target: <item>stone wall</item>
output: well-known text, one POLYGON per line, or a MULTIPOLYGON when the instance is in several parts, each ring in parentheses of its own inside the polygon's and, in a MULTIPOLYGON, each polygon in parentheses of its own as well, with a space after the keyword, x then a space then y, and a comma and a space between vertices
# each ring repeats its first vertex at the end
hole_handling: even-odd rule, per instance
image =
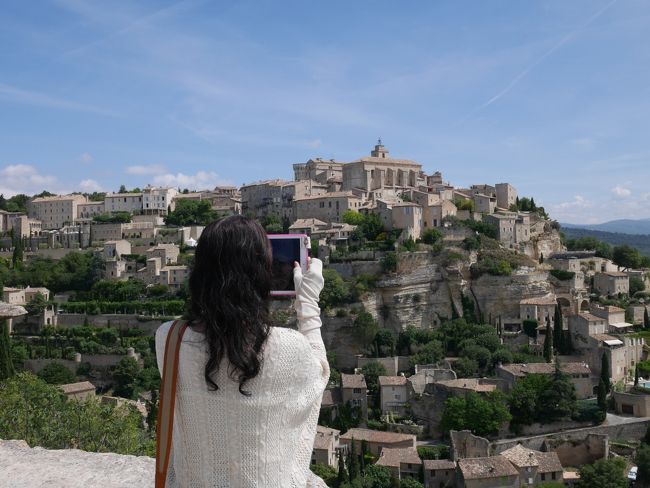
POLYGON ((643 438, 650 423, 650 418, 645 418, 641 419, 631 419, 625 423, 617 425, 603 425, 571 430, 557 433, 511 439, 507 439, 495 441, 491 444, 494 453, 500 453, 520 443, 525 447, 538 450, 543 450, 544 446, 548 443, 584 441, 592 434, 601 435, 606 435, 611 439, 639 440, 643 438))
POLYGON ((584 439, 579 440, 573 439, 556 438, 546 440, 544 444, 545 450, 556 452, 563 466, 580 466, 593 463, 597 460, 609 457, 609 436, 600 434, 590 434, 584 439))
POLYGON ((351 262, 334 262, 329 265, 328 268, 336 270, 343 278, 348 278, 362 274, 377 275, 383 273, 380 261, 353 261, 351 262))
POLYGON ((82 327, 87 316, 89 325, 96 327, 108 327, 110 321, 110 327, 119 329, 124 328, 126 329, 131 328, 145 331, 149 335, 154 335, 156 330, 164 321, 155 319, 142 321, 138 315, 130 314, 107 314, 91 315, 67 313, 56 314, 56 323, 57 327, 65 328, 82 327))
POLYGON ((47 450, 39 447, 31 448, 23 441, 0 441, 0 480, 0 484, 14 488, 87 488, 91 487, 116 488, 132 487, 145 488, 154 488, 155 459, 143 456, 133 456, 108 453, 91 453, 78 450, 47 450))
POLYGON ((408 356, 396 356, 392 357, 377 358, 367 357, 357 357, 357 367, 361 368, 369 363, 378 362, 384 366, 388 375, 394 376, 403 371, 408 371, 410 368, 410 361, 408 356))

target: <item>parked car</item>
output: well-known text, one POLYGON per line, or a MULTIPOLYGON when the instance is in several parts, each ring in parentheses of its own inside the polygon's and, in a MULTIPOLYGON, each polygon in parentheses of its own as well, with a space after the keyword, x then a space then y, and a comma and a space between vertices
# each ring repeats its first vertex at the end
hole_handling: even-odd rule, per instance
POLYGON ((628 474, 628 480, 635 481, 636 481, 637 477, 638 468, 639 467, 635 466, 631 468, 628 474))

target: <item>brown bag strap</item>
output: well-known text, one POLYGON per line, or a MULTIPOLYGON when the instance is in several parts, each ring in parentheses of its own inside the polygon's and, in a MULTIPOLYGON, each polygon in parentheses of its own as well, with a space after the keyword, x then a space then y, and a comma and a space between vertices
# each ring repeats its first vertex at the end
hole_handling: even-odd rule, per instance
POLYGON ((188 325, 186 321, 174 321, 167 335, 163 363, 163 370, 160 391, 159 406, 157 422, 156 465, 155 488, 164 488, 165 486, 171 450, 178 369, 179 353, 183 335, 188 325))

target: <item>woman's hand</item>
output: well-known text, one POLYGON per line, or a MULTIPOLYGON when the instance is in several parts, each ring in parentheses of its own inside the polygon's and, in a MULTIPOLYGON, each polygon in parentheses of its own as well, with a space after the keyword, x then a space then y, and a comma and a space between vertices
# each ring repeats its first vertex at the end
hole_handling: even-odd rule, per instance
POLYGON ((324 284, 324 280, 322 272, 322 261, 316 258, 312 259, 308 259, 308 269, 304 274, 298 262, 294 262, 294 283, 296 294, 295 308, 299 319, 312 317, 321 315, 318 306, 319 295, 323 288, 324 284))

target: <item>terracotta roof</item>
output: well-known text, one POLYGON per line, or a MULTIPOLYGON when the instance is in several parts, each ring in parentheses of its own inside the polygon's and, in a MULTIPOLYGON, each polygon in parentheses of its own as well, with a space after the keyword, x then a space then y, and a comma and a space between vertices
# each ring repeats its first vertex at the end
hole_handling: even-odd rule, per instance
POLYGON ((536 452, 536 456, 539 463, 538 472, 548 473, 546 472, 559 472, 563 471, 563 467, 556 452, 536 452))
POLYGON ((514 465, 518 468, 532 466, 538 466, 539 463, 534 451, 524 447, 520 444, 517 445, 500 453, 501 455, 510 461, 514 465))
POLYGON ((456 465, 453 461, 449 460, 424 460, 423 462, 425 470, 443 470, 455 469, 456 465))
MULTIPOLYGON (((530 374, 540 374, 549 375, 554 373, 555 369, 555 365, 551 363, 513 363, 498 367, 514 375, 520 377, 530 374)), ((590 374, 591 370, 587 364, 582 362, 568 362, 560 364, 561 371, 568 374, 590 374)))
POLYGON ((406 463, 418 465, 422 465, 422 461, 419 456, 415 447, 411 447, 409 448, 382 448, 380 456, 376 463, 377 465, 384 466, 395 467, 399 468, 402 463, 406 463))
POLYGON ((311 227, 316 226, 328 226, 325 222, 315 218, 309 218, 307 219, 298 219, 289 227, 290 229, 311 227))
POLYGON ((327 407, 337 405, 342 403, 341 394, 340 389, 336 388, 330 389, 325 389, 322 397, 321 407, 327 407))
POLYGON ((448 380, 444 380, 438 381, 435 383, 451 388, 457 388, 470 390, 478 392, 490 392, 496 390, 496 385, 492 384, 482 384, 479 379, 475 378, 462 378, 464 379, 448 380))
POLYGON ((405 434, 372 430, 370 429, 356 428, 352 428, 342 435, 341 439, 349 440, 353 439, 357 440, 383 444, 390 444, 404 442, 411 442, 415 445, 416 436, 411 434, 405 434))
POLYGON ((589 321, 590 322, 598 321, 602 322, 606 319, 599 317, 587 312, 582 312, 578 314, 578 315, 582 318, 589 321))
POLYGON ((334 438, 338 435, 340 435, 340 431, 338 430, 325 427, 318 425, 314 441, 313 449, 317 449, 328 450, 331 446, 333 449, 334 438))
POLYGON ((379 376, 378 381, 380 386, 404 386, 407 382, 407 378, 404 376, 398 375, 400 376, 379 376))
POLYGON ((356 196, 351 192, 331 192, 325 193, 320 195, 308 196, 296 198, 293 200, 296 201, 311 200, 329 198, 350 198, 359 199, 361 198, 356 196))
POLYGON ((360 374, 351 374, 353 375, 342 373, 341 376, 341 384, 342 388, 355 388, 366 389, 367 385, 364 376, 360 374))
POLYGON ((465 480, 480 479, 497 478, 502 477, 517 476, 518 472, 512 464, 504 456, 499 455, 490 457, 459 459, 458 466, 465 480))
POLYGON ((69 394, 78 393, 93 390, 91 391, 95 391, 95 386, 91 383, 87 381, 83 381, 85 382, 80 382, 68 384, 60 385, 60 387, 66 395, 69 394))

